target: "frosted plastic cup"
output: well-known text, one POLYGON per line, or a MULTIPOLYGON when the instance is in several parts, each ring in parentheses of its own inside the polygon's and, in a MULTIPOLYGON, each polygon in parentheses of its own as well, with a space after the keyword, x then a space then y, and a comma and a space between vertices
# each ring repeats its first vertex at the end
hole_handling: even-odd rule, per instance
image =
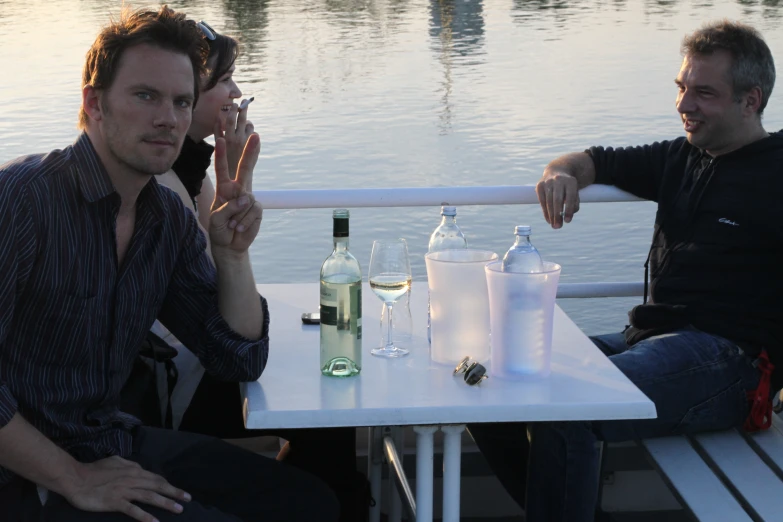
POLYGON ((491 251, 467 249, 441 251, 425 254, 425 262, 427 271, 430 301, 431 333, 431 358, 433 362, 443 364, 457 364, 465 355, 481 362, 488 362, 490 353, 489 346, 490 323, 487 284, 483 269, 487 263, 498 259, 498 255, 491 251))
POLYGON ((542 273, 510 273, 501 271, 501 261, 495 261, 485 265, 485 270, 488 289, 491 331, 491 376, 509 379, 549 376, 550 370, 554 307, 561 266, 555 263, 544 262, 542 273))

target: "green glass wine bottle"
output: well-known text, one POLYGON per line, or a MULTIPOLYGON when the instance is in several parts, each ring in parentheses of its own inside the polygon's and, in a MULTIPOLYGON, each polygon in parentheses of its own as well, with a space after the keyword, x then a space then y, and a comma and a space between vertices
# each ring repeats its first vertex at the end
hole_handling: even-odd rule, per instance
POLYGON ((331 255, 323 263, 320 273, 320 358, 321 373, 328 376, 345 377, 356 375, 360 372, 362 363, 362 313, 362 280, 360 264, 349 251, 349 211, 345 209, 333 210, 333 227, 334 249, 331 255))

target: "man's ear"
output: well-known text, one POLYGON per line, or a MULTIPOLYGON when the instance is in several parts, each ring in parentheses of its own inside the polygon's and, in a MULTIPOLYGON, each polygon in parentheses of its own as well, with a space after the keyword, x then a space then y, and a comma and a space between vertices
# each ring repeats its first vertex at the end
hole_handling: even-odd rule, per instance
POLYGON ((762 100, 762 92, 760 86, 754 86, 745 94, 744 99, 744 111, 750 114, 757 114, 761 106, 762 100))
POLYGON ((99 121, 102 119, 103 113, 101 106, 101 98, 103 91, 96 89, 90 85, 83 86, 82 95, 82 108, 91 120, 99 121))

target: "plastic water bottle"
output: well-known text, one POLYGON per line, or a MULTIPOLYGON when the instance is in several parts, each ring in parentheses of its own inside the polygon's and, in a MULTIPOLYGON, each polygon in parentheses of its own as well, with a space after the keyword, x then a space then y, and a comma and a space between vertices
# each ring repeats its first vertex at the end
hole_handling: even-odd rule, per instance
MULTIPOLYGON (((434 231, 430 237, 428 249, 428 252, 433 252, 452 249, 467 249, 467 241, 463 233, 456 223, 456 207, 445 205, 441 207, 441 223, 434 231)), ((431 342, 431 338, 430 327, 431 327, 429 297, 428 298, 428 318, 427 329, 428 341, 431 342)))
POLYGON ((502 269, 504 272, 525 273, 537 273, 543 271, 543 265, 541 257, 537 250, 530 242, 531 227, 525 225, 515 226, 515 234, 516 238, 515 242, 507 252, 502 261, 502 269))
POLYGON ((442 218, 440 224, 434 231, 430 237, 429 243, 428 252, 433 252, 451 249, 463 249, 467 248, 467 241, 464 235, 456 223, 456 206, 441 206, 441 213, 442 218))

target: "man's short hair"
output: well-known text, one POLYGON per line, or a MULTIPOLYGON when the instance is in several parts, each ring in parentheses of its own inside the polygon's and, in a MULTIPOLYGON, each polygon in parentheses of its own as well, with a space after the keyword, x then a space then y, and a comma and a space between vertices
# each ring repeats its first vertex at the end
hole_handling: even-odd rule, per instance
MULTIPOLYGON (((146 44, 186 55, 193 65, 194 87, 194 103, 198 99, 200 79, 201 75, 206 73, 206 60, 209 52, 209 48, 203 34, 194 21, 186 19, 185 14, 176 12, 164 5, 157 11, 124 9, 118 21, 113 21, 100 32, 87 54, 83 71, 82 88, 89 85, 98 90, 108 90, 115 80, 118 66, 124 52, 131 47, 146 44)), ((83 130, 89 121, 86 112, 81 107, 78 127, 83 130)))
POLYGON ((724 19, 706 24, 694 33, 685 37, 682 42, 681 51, 685 56, 697 54, 709 55, 718 50, 728 51, 732 57, 730 73, 734 99, 738 103, 743 95, 757 85, 761 91, 761 103, 758 113, 760 117, 768 102, 775 83, 775 70, 773 57, 769 48, 758 31, 749 25, 724 19))

